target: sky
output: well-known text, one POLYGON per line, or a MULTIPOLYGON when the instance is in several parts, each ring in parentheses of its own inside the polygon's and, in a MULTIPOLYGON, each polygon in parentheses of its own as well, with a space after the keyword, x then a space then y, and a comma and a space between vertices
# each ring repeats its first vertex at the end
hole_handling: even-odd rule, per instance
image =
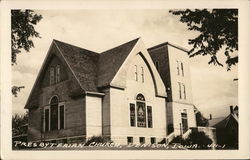
MULTIPOLYGON (((53 39, 59 40, 68 43, 97 52, 102 52, 106 50, 139 37, 141 37, 146 47, 148 48, 164 42, 169 42, 183 47, 187 49, 192 48, 188 43, 188 39, 196 37, 197 33, 192 31, 188 31, 186 25, 180 22, 177 16, 173 15, 166 10, 161 9, 157 10, 143 10, 138 9, 134 10, 35 10, 36 13, 40 14, 44 17, 35 27, 36 31, 40 33, 41 38, 32 39, 36 47, 31 49, 29 53, 23 51, 17 57, 17 65, 12 67, 12 81, 13 85, 24 86, 17 98, 12 97, 13 113, 22 114, 26 112, 24 106, 27 100, 38 73, 44 60, 51 43, 53 39)), ((238 81, 233 81, 234 78, 238 78, 238 66, 233 66, 231 71, 227 71, 226 67, 208 65, 209 57, 203 56, 198 56, 190 59, 190 67, 192 87, 193 103, 207 118, 211 113, 213 117, 221 117, 229 114, 229 105, 238 105, 238 81)), ((218 58, 224 63, 224 57, 222 51, 218 58)))

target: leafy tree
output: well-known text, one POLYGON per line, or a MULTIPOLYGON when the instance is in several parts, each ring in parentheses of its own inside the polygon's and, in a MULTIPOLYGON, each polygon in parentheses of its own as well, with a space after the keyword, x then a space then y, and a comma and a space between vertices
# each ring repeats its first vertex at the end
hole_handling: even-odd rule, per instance
POLYGON ((238 63, 238 56, 232 57, 231 58, 231 54, 238 51, 238 9, 210 9, 212 10, 204 9, 201 10, 199 9, 192 10, 188 9, 185 10, 170 10, 171 14, 180 16, 180 22, 187 24, 188 30, 196 31, 199 32, 199 35, 193 39, 189 39, 189 44, 193 45, 193 48, 189 52, 189 56, 192 57, 199 55, 209 55, 212 59, 207 63, 209 64, 213 63, 215 65, 223 66, 217 58, 217 52, 224 48, 224 53, 226 57, 225 63, 227 64, 227 69, 230 70, 231 66, 238 63))
POLYGON ((15 136, 25 134, 27 131, 25 127, 25 126, 28 122, 28 113, 27 111, 24 115, 14 114, 16 115, 12 116, 12 136, 15 136))
MULTIPOLYGON (((40 38, 40 34, 36 31, 34 26, 42 19, 42 15, 35 14, 33 10, 11 10, 11 59, 12 65, 16 64, 17 58, 17 54, 21 53, 21 49, 24 49, 28 53, 33 46, 34 48, 34 44, 32 40, 33 37, 37 37, 40 38)), ((13 86, 12 89, 12 94, 16 97, 21 88, 24 88, 24 86, 13 86)))

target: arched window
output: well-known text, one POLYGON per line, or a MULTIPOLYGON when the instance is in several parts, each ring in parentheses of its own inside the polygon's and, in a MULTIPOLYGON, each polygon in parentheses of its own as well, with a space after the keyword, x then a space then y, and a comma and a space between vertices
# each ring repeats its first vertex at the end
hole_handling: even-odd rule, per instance
POLYGON ((146 103, 145 98, 140 92, 136 97, 136 105, 132 103, 130 103, 130 126, 134 126, 135 127, 137 123, 137 127, 146 127, 151 128, 153 127, 152 110, 152 106, 147 106, 146 108, 146 103), (136 114, 135 112, 136 110, 136 114))
POLYGON ((140 127, 146 127, 146 110, 145 99, 143 95, 142 94, 138 94, 136 98, 137 102, 136 101, 137 109, 137 126, 140 127))
POLYGON ((65 113, 65 108, 64 104, 60 103, 59 104, 59 100, 57 96, 53 96, 50 101, 49 104, 49 106, 46 106, 44 109, 44 131, 47 132, 47 131, 63 129, 65 128, 65 119, 64 121, 65 113))
POLYGON ((50 102, 51 115, 50 116, 50 130, 57 130, 58 128, 58 97, 54 96, 54 98, 53 96, 50 102))

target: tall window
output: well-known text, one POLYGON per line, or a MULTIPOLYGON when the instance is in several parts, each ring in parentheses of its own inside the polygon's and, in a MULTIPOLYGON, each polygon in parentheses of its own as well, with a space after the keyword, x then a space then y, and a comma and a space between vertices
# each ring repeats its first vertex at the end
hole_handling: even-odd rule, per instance
POLYGON ((144 96, 142 94, 138 94, 136 97, 136 105, 132 103, 129 104, 130 118, 130 126, 144 127, 153 128, 152 106, 147 106, 146 108, 146 104, 144 96))
POLYGON ((44 110, 44 131, 46 132, 52 130, 65 129, 65 119, 64 121, 65 115, 65 106, 63 105, 59 105, 59 102, 57 97, 55 96, 51 98, 50 105, 51 106, 47 106, 44 110))
POLYGON ((179 95, 179 98, 182 99, 182 94, 181 87, 182 87, 180 82, 178 82, 179 95))
POLYGON ((142 94, 138 94, 136 98, 137 102, 137 126, 140 127, 146 127, 146 113, 145 100, 144 96, 142 94))
POLYGON ((186 89, 184 84, 182 84, 183 88, 183 98, 186 99, 186 89))
POLYGON ((44 114, 45 120, 45 132, 48 131, 49 131, 49 109, 45 109, 45 116, 44 114))
POLYGON ((185 109, 181 114, 182 128, 183 133, 185 133, 188 129, 188 127, 187 114, 185 109))
POLYGON ((54 68, 52 66, 50 69, 50 85, 54 84, 54 68))
POLYGON ((153 127, 152 118, 152 107, 151 106, 147 106, 147 110, 148 122, 148 128, 152 128, 153 127))
POLYGON ((57 65, 56 68, 56 83, 60 82, 60 65, 57 65))
POLYGON ((135 116, 135 104, 132 104, 131 102, 130 107, 130 126, 135 126, 136 125, 135 116))
POLYGON ((141 68, 141 77, 143 83, 144 81, 144 70, 142 66, 141 68))
POLYGON ((60 113, 59 111, 60 119, 60 129, 64 129, 65 128, 64 123, 64 105, 61 105, 59 108, 60 113))
POLYGON ((137 69, 137 65, 134 66, 135 68, 134 67, 135 71, 135 80, 138 81, 138 76, 137 69))
POLYGON ((159 72, 159 61, 155 61, 155 65, 158 72, 159 72))
POLYGON ((182 76, 184 76, 184 70, 183 63, 181 61, 181 66, 182 76))
POLYGON ((181 75, 180 74, 179 61, 176 61, 177 67, 177 75, 181 75))
POLYGON ((51 120, 50 123, 50 130, 57 130, 58 128, 58 99, 55 95, 51 100, 50 107, 51 107, 51 111, 50 120, 51 120))

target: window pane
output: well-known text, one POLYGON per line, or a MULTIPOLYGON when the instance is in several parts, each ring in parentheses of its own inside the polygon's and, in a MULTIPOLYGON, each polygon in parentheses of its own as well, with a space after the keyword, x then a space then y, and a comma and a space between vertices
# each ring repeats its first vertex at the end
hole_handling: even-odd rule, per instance
POLYGON ((60 106, 60 129, 64 129, 64 106, 60 106))
POLYGON ((182 76, 184 76, 184 69, 182 61, 181 64, 182 76))
POLYGON ((139 142, 142 144, 146 143, 145 142, 145 137, 139 137, 139 142))
POLYGON ((179 82, 178 81, 179 93, 179 98, 182 99, 181 87, 181 83, 179 82))
POLYGON ((143 95, 142 94, 138 94, 136 98, 136 100, 145 101, 145 99, 143 95))
POLYGON ((135 119, 135 104, 130 104, 130 126, 135 126, 135 122, 136 124, 135 119))
POLYGON ((60 65, 57 65, 56 74, 56 82, 57 84, 60 80, 60 65))
POLYGON ((51 114, 50 129, 53 130, 57 130, 58 128, 58 105, 57 104, 55 105, 51 105, 51 114))
POLYGON ((147 110, 148 120, 148 128, 152 128, 153 127, 152 118, 152 107, 151 106, 147 106, 147 110))
POLYGON ((45 132, 48 131, 49 131, 49 109, 45 109, 45 132))
POLYGON ((151 144, 155 144, 156 142, 156 138, 155 137, 151 137, 151 144))
POLYGON ((142 66, 141 68, 141 74, 142 82, 144 82, 144 70, 142 66))
POLYGON ((179 67, 179 63, 180 62, 176 61, 177 67, 177 74, 179 75, 180 74, 179 67))
POLYGON ((135 80, 138 81, 137 66, 136 64, 135 67, 135 80))
POLYGON ((184 134, 188 129, 188 124, 187 117, 187 113, 181 113, 182 123, 182 128, 184 134))
POLYGON ((52 66, 50 69, 50 84, 54 84, 54 68, 52 66))
POLYGON ((145 103, 141 102, 137 102, 137 126, 140 127, 146 127, 146 110, 145 103))
POLYGON ((127 142, 128 144, 133 143, 133 137, 127 137, 127 142))

